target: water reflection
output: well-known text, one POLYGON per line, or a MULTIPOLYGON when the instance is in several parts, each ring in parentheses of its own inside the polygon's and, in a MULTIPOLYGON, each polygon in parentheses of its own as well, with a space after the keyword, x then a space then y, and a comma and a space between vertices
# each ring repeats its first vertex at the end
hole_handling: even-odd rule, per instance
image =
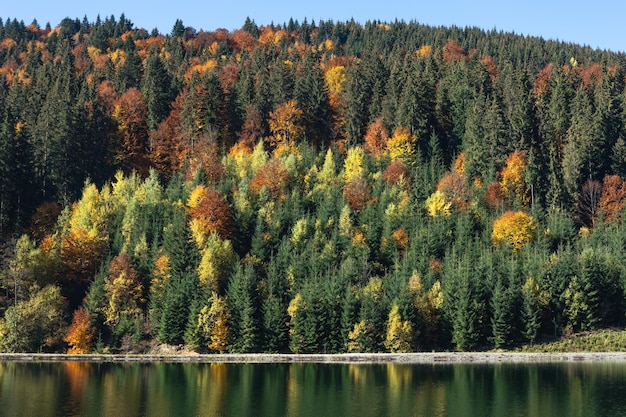
POLYGON ((10 416, 298 416, 343 416, 348 415, 371 416, 394 415, 423 416, 589 416, 626 415, 626 407, 622 401, 626 392, 626 364, 606 363, 460 365, 398 365, 270 364, 178 364, 168 363, 142 364, 78 363, 0 363, 0 414, 10 416))

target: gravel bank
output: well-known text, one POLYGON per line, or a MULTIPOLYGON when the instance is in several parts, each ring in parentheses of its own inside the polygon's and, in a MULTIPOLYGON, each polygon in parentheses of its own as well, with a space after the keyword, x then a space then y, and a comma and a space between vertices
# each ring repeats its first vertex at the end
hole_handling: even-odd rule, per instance
POLYGON ((469 363, 483 364, 496 363, 530 363, 579 362, 626 362, 626 352, 582 353, 543 353, 483 352, 439 352, 435 353, 377 354, 227 354, 201 355, 152 355, 148 354, 106 355, 24 354, 0 354, 0 361, 48 362, 71 361, 106 362, 156 362, 191 363, 394 363, 417 364, 440 364, 469 363))

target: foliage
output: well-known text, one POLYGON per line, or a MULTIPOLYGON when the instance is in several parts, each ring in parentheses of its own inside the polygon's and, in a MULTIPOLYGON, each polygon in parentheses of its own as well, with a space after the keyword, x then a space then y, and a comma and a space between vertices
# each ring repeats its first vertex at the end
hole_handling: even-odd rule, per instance
POLYGON ((52 285, 39 289, 35 289, 29 298, 7 309, 4 315, 4 319, 0 321, 0 351, 7 352, 27 352, 54 351, 59 349, 65 330, 64 310, 66 302, 62 295, 59 287, 52 285))
POLYGON ((387 333, 385 341, 385 346, 391 353, 405 353, 411 351, 411 342, 413 338, 413 330, 410 321, 402 321, 399 311, 398 305, 393 305, 387 322, 387 333))
POLYGON ((415 22, 371 23, 321 21, 258 26, 248 20, 241 30, 197 31, 178 22, 168 36, 133 27, 127 19, 110 17, 96 22, 64 20, 60 27, 32 30, 13 19, 0 25, 0 351, 132 351, 157 341, 209 352, 365 352, 500 348, 576 332, 625 324, 623 210, 626 199, 624 61, 622 54, 500 32, 427 26, 415 22))
POLYGON ((198 247, 203 248, 211 234, 215 233, 222 239, 228 239, 234 230, 232 224, 233 220, 231 210, 226 200, 215 190, 198 184, 190 194, 187 204, 191 219, 190 226, 198 247))
POLYGON ((494 221, 492 234, 491 236, 494 243, 499 244, 504 244, 511 247, 515 252, 521 249, 535 237, 535 232, 537 228, 537 223, 532 217, 524 212, 518 211, 519 212, 507 211, 494 221))
POLYGON ((80 308, 74 312, 71 325, 63 339, 70 346, 66 353, 71 354, 86 354, 92 351, 94 346, 95 330, 92 326, 91 322, 91 318, 88 312, 84 308, 80 308))

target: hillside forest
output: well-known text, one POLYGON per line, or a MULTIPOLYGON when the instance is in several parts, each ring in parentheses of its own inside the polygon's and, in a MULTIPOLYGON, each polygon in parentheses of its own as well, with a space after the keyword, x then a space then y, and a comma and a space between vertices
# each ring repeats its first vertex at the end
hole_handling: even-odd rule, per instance
POLYGON ((137 28, 124 15, 91 21, 67 18, 54 27, 0 19, 0 352, 144 352, 162 344, 199 352, 394 352, 507 348, 595 329, 623 328, 626 321, 626 90, 626 56, 622 53, 478 28, 432 27, 413 22, 296 22, 260 26, 248 18, 239 30, 197 31, 177 20, 169 34, 137 28))

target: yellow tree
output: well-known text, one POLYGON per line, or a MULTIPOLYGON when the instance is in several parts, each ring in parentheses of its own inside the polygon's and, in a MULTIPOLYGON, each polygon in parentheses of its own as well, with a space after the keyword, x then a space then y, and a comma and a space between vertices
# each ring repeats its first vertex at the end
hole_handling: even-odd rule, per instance
POLYGON ((227 283, 237 259, 236 255, 229 240, 222 241, 216 234, 211 234, 208 239, 205 248, 201 250, 202 257, 198 269, 198 275, 201 286, 206 288, 210 288, 213 292, 222 293, 225 291, 227 283))
POLYGON ((406 353, 411 351, 411 344, 413 337, 413 329, 411 323, 408 321, 403 321, 400 314, 398 305, 394 303, 388 317, 386 338, 384 344, 386 349, 393 353, 406 353))
POLYGON ((500 184, 502 193, 505 200, 524 206, 528 203, 528 188, 525 181, 525 173, 527 165, 527 158, 525 152, 521 151, 517 151, 506 157, 505 166, 500 173, 500 184))
POLYGON ((511 247, 513 251, 517 251, 521 249, 534 238, 537 224, 533 217, 522 211, 507 211, 493 222, 492 241, 496 244, 503 244, 511 247))
POLYGON ((304 137, 303 112, 297 106, 297 100, 291 100, 276 107, 275 111, 270 112, 269 126, 272 136, 268 139, 270 144, 279 154, 287 150, 291 150, 295 149, 295 144, 304 137))
POLYGON ((357 146, 348 149, 346 157, 344 161, 344 179, 347 181, 354 178, 359 178, 363 177, 364 171, 364 164, 365 154, 363 148, 357 146))
POLYGON ((338 94, 341 92, 342 86, 346 78, 345 72, 345 66, 341 65, 336 65, 326 70, 325 75, 325 80, 328 87, 330 93, 334 94, 338 94))
POLYGON ((397 128, 394 132, 393 136, 387 141, 387 149, 389 153, 389 156, 392 161, 399 159, 403 160, 408 165, 414 165, 416 156, 415 149, 417 142, 417 137, 411 133, 407 128, 397 128))
POLYGON ((230 342, 230 329, 228 323, 230 316, 226 299, 218 296, 216 292, 212 292, 209 302, 210 306, 206 305, 202 308, 198 317, 198 324, 205 339, 208 343, 208 348, 212 350, 220 353, 227 350, 230 342))
POLYGON ((107 324, 113 328, 119 323, 122 318, 126 317, 134 320, 141 315, 143 302, 143 286, 137 272, 131 264, 130 258, 127 253, 122 253, 111 261, 109 269, 109 275, 105 281, 104 288, 108 303, 104 310, 107 324))
POLYGON ((437 190, 427 198, 424 206, 428 215, 431 217, 446 217, 450 216, 451 212, 451 203, 446 200, 445 196, 442 191, 437 190))

